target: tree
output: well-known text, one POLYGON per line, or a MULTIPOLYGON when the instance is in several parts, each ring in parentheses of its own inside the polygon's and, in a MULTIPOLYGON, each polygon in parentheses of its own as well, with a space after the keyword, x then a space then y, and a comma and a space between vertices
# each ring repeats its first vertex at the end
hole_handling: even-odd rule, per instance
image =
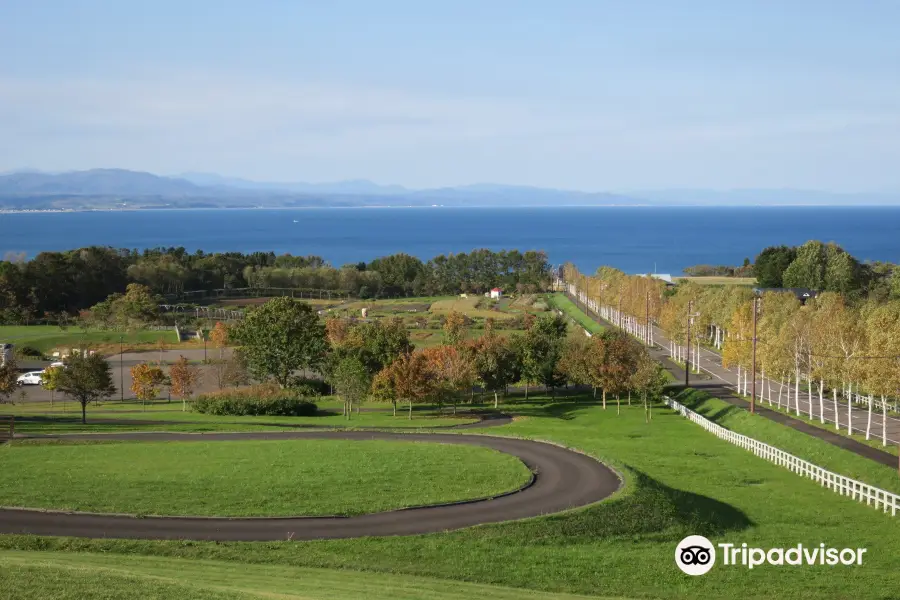
POLYGON ((861 267, 854 257, 833 243, 828 243, 825 249, 826 266, 824 277, 824 290, 836 292, 846 295, 856 295, 862 287, 861 278, 861 267))
POLYGON ((443 326, 446 342, 452 346, 457 346, 466 336, 465 316, 459 312, 451 310, 447 315, 443 326))
POLYGON ((542 383, 555 393, 555 389, 563 380, 557 367, 567 333, 567 325, 565 319, 560 315, 552 315, 543 315, 535 320, 524 336, 522 365, 523 377, 527 383, 542 383))
POLYGON ((595 347, 590 338, 578 336, 567 340, 559 362, 558 368, 568 381, 577 385, 592 385, 592 370, 593 352, 595 347))
POLYGON ((475 382, 476 374, 474 362, 472 354, 463 349, 447 345, 442 345, 424 349, 421 354, 426 358, 427 366, 431 373, 432 389, 435 398, 439 405, 443 405, 445 400, 449 400, 453 407, 454 414, 456 414, 457 401, 461 392, 471 389, 475 382))
POLYGON ((199 368, 195 365, 191 365, 184 356, 180 356, 178 360, 169 368, 169 379, 171 383, 171 390, 174 395, 181 398, 183 411, 186 411, 186 399, 192 396, 196 387, 200 382, 202 374, 199 368))
MULTIPOLYGON (((878 307, 867 316, 865 327, 867 331, 868 345, 867 354, 881 357, 900 357, 900 302, 894 301, 878 307)), ((886 396, 900 392, 900 365, 896 358, 880 358, 868 360, 867 378, 866 382, 868 390, 880 397, 882 408, 882 444, 887 446, 887 424, 888 418, 886 396)))
POLYGON ((59 385, 59 376, 63 369, 60 367, 47 367, 44 371, 41 377, 41 385, 43 389, 50 391, 51 395, 51 409, 55 398, 55 393, 59 385))
POLYGON ((645 422, 649 423, 652 418, 651 403, 661 397, 668 380, 665 369, 643 349, 637 356, 635 369, 630 378, 630 386, 641 394, 645 413, 645 422))
POLYGON ((225 360, 222 378, 222 383, 227 386, 234 387, 238 387, 250 384, 252 379, 248 369, 247 362, 244 351, 238 348, 233 351, 230 358, 225 360))
POLYGON ((58 390, 81 404, 82 412, 82 424, 86 423, 86 407, 88 403, 112 396, 117 390, 112 380, 111 368, 105 359, 98 354, 90 354, 83 350, 79 350, 67 358, 65 367, 58 376, 58 390))
POLYGON ((4 403, 9 402, 9 399, 15 392, 18 388, 18 378, 19 374, 16 362, 14 356, 9 356, 0 367, 0 398, 2 398, 4 403))
POLYGON ((274 379, 282 388, 289 387, 297 370, 314 369, 322 364, 328 347, 324 325, 314 310, 307 304, 288 297, 281 297, 270 300, 261 306, 250 310, 245 317, 232 328, 232 337, 243 349, 250 372, 260 380, 274 379))
POLYGON ((758 285, 763 288, 782 288, 784 272, 797 256, 796 248, 781 246, 773 246, 765 248, 756 258, 753 270, 758 285))
POLYGON ((152 365, 148 363, 140 363, 131 367, 130 371, 132 379, 131 391, 143 402, 150 401, 158 397, 160 389, 166 382, 166 376, 160 367, 152 365))
POLYGON ((338 363, 333 374, 333 380, 336 392, 342 398, 344 405, 344 414, 347 419, 351 418, 353 406, 355 402, 358 410, 359 405, 366 396, 371 388, 372 379, 362 362, 355 357, 350 356, 345 358, 338 363))
POLYGON ((333 317, 325 320, 326 336, 329 343, 333 346, 338 346, 344 343, 348 335, 351 328, 349 319, 333 317))
POLYGON ((432 377, 428 366, 426 357, 420 352, 412 352, 400 357, 389 366, 389 378, 397 399, 401 401, 406 400, 409 404, 408 418, 412 420, 412 403, 422 401, 429 396, 432 391, 432 377))
POLYGON ((601 368, 604 393, 612 393, 616 395, 617 403, 617 414, 620 414, 620 395, 628 390, 631 376, 636 369, 637 363, 637 351, 638 346, 629 339, 626 334, 620 331, 603 332, 605 337, 603 363, 601 368))
POLYGON ((228 328, 223 322, 217 322, 209 334, 210 339, 215 347, 219 349, 219 359, 223 358, 225 348, 228 342, 228 328))
POLYGON ((396 416, 397 404, 398 398, 391 379, 392 375, 390 367, 387 367, 375 374, 372 380, 370 394, 369 398, 376 402, 391 402, 393 410, 393 416, 396 416))
POLYGON ((481 383, 485 390, 494 394, 494 409, 498 408, 498 393, 506 390, 507 386, 515 381, 516 375, 516 361, 515 350, 502 337, 492 334, 486 334, 479 339, 475 347, 474 360, 474 365, 477 378, 481 383))
POLYGON ((807 288, 815 290, 823 290, 825 286, 825 272, 826 262, 825 245, 818 241, 810 241, 797 248, 797 256, 785 271, 783 277, 784 287, 794 287, 807 288))

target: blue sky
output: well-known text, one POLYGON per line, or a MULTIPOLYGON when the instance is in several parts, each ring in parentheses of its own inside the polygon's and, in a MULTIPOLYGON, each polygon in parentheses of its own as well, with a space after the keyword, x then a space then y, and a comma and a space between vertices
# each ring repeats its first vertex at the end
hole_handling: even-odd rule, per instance
POLYGON ((56 0, 0 0, 0 172, 25 167, 55 170, 118 167, 168 174, 199 171, 274 181, 327 181, 356 178, 421 187, 491 182, 601 191, 677 188, 791 187, 837 191, 900 191, 900 3, 892 1, 711 1, 493 0, 440 2, 378 0, 214 2, 155 0, 151 2, 56 0))

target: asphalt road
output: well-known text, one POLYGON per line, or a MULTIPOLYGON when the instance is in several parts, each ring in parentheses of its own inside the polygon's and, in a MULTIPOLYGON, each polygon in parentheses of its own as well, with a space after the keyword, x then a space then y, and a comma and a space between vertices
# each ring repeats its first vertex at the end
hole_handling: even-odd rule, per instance
MULTIPOLYGON (((826 395, 820 404, 814 385, 812 396, 808 392, 808 385, 801 385, 797 399, 791 389, 791 412, 831 425, 845 432, 865 433, 868 423, 868 412, 866 408, 855 404, 848 406, 847 400, 839 399, 836 411, 832 397, 826 395)), ((738 368, 727 368, 723 366, 721 354, 701 346, 699 354, 699 366, 706 379, 699 380, 693 375, 691 379, 692 387, 722 388, 738 394, 738 368)), ((778 381, 763 378, 758 373, 756 406, 767 406, 786 405, 787 386, 778 381), (779 401, 779 389, 783 393, 779 401)), ((900 444, 900 419, 889 414, 886 418, 877 409, 872 412, 871 437, 879 441, 884 433, 888 444, 900 444)), ((660 346, 660 350, 654 356, 670 357, 670 340, 664 331, 653 326, 653 341, 660 346)), ((600 320, 598 315, 591 310, 586 310, 594 320, 600 320)), ((677 374, 683 382, 683 367, 677 374)))
MULTIPOLYGON (((520 491, 495 498, 449 505, 422 507, 350 517, 249 518, 143 517, 83 514, 11 509, 0 509, 0 533, 99 538, 177 539, 231 541, 309 540, 434 533, 477 525, 545 515, 587 505, 602 500, 615 492, 622 485, 618 475, 601 463, 585 455, 546 443, 485 435, 401 433, 355 431, 210 433, 204 434, 144 433, 101 434, 103 440, 154 441, 218 441, 316 439, 417 441, 484 446, 516 456, 534 472, 534 482, 520 491)), ((98 439, 96 434, 73 434, 59 437, 81 439, 98 439)), ((497 420, 475 425, 487 426, 504 422, 497 420)))

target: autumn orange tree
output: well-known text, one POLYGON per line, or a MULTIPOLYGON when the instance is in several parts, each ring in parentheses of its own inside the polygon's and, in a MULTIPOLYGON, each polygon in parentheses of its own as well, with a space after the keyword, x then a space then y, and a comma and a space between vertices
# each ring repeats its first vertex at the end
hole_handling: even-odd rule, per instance
POLYGON ((174 396, 182 398, 182 409, 186 412, 186 399, 192 396, 201 379, 201 372, 199 367, 190 364, 188 360, 182 355, 169 369, 170 388, 174 396))
POLYGON ((160 389, 166 382, 166 377, 161 368, 157 366, 146 363, 139 363, 130 369, 132 380, 131 390, 143 403, 149 400, 153 400, 158 396, 160 389))
POLYGON ((615 394, 617 402, 617 414, 620 414, 620 400, 621 394, 629 390, 631 374, 637 369, 637 345, 621 331, 616 331, 605 334, 605 349, 601 369, 604 394, 609 393, 615 394))
MULTIPOLYGON (((428 367, 427 358, 420 352, 411 352, 402 355, 387 367, 387 375, 383 376, 387 379, 393 391, 393 396, 399 401, 406 401, 409 405, 408 419, 412 420, 412 403, 419 403, 427 399, 432 392, 433 381, 431 372, 428 367)), ((378 385, 384 385, 382 381, 378 385)))
POLYGON ((351 329, 350 321, 344 318, 334 317, 325 320, 326 332, 327 339, 332 346, 338 346, 344 343, 351 329))
POLYGON ((457 408, 457 402, 461 393, 472 388, 476 378, 475 364, 471 353, 448 345, 442 345, 424 349, 422 353, 426 360, 427 367, 432 374, 434 398, 441 407, 448 399, 453 407, 453 413, 456 414, 457 408))
POLYGON ((596 387, 593 386, 594 380, 592 376, 592 365, 594 358, 594 352, 597 348, 590 338, 578 336, 569 338, 565 343, 558 365, 558 369, 566 378, 568 382, 578 385, 591 385, 596 396, 596 387))
POLYGON ((209 334, 210 339, 213 343, 213 345, 219 349, 219 358, 221 359, 224 353, 224 349, 228 342, 228 328, 223 322, 217 322, 209 334))
POLYGON ((444 322, 443 329, 447 343, 452 346, 457 346, 466 336, 466 323, 464 315, 456 311, 450 311, 447 315, 444 322))

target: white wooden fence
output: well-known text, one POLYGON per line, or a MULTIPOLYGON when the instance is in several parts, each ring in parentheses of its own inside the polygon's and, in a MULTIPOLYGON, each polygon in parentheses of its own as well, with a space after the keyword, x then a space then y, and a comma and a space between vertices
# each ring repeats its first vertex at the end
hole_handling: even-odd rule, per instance
POLYGON ((779 449, 723 427, 709 420, 669 397, 664 397, 665 403, 674 410, 718 437, 752 452, 756 455, 780 466, 784 467, 801 476, 809 478, 838 493, 880 509, 894 517, 900 510, 900 495, 895 494, 827 470, 779 449))

